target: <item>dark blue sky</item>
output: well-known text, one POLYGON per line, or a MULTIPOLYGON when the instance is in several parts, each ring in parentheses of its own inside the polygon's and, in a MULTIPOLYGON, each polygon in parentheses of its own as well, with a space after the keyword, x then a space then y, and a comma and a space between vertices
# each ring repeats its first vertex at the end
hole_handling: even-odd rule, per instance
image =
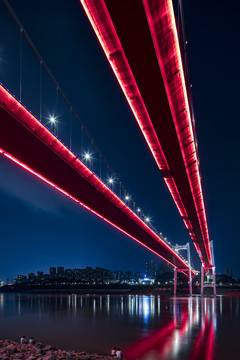
MULTIPOLYGON (((78 0, 58 1, 54 0, 48 1, 11 0, 10 3, 36 47, 97 146, 134 200, 151 219, 153 225, 173 243, 183 244, 190 240, 175 206, 116 80, 78 0)), ((239 198, 238 189, 239 163, 238 158, 239 114, 238 110, 239 80, 238 66, 239 48, 238 9, 234 1, 228 8, 223 0, 210 5, 187 1, 184 5, 186 31, 199 151, 201 172, 210 236, 214 243, 217 272, 224 272, 226 265, 232 265, 235 276, 239 270, 238 209, 239 198)), ((67 268, 98 266, 112 269, 139 270, 143 273, 145 261, 157 257, 85 210, 5 159, 0 158, 0 213, 1 233, 0 278, 13 277, 20 273, 35 272, 40 269, 48 271, 49 266, 63 266, 67 268)), ((0 80, 19 98, 20 33, 1 1, 0 6, 0 80)), ((23 40, 22 55, 22 101, 39 118, 39 102, 40 66, 23 40)), ((42 113, 46 120, 47 114, 55 112, 58 117, 58 134, 65 133, 64 142, 70 141, 66 130, 69 126, 70 115, 43 73, 42 78, 42 113)), ((78 138, 73 139, 79 152, 89 149, 89 145, 79 132, 78 138)), ((97 172, 100 165, 95 153, 92 168, 97 172)), ((200 264, 192 245, 192 253, 195 266, 199 268, 200 264)))

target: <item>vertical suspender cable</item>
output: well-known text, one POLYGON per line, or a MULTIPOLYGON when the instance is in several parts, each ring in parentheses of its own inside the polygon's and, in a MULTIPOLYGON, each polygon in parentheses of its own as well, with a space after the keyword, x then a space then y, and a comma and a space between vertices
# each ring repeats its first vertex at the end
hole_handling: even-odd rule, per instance
POLYGON ((40 102, 39 106, 40 106, 39 112, 40 116, 39 114, 40 121, 42 121, 42 60, 40 60, 40 90, 39 88, 40 94, 40 102))
POLYGON ((19 89, 20 95, 19 93, 20 102, 22 102, 22 49, 23 45, 22 36, 23 29, 21 26, 20 31, 20 67, 19 71, 20 70, 19 78, 20 80, 19 89))
POLYGON ((72 148, 72 109, 70 106, 69 118, 70 116, 69 121, 69 147, 71 151, 72 148))
MULTIPOLYGON (((58 105, 59 88, 57 84, 56 91, 57 89, 56 98, 56 114, 60 113, 58 111, 59 106, 58 105)), ((55 134, 58 138, 58 127, 57 123, 54 124, 55 130, 55 134)))
MULTIPOLYGON (((42 67, 44 69, 56 88, 58 93, 70 109, 71 106, 60 87, 59 86, 54 77, 43 60, 30 38, 24 29, 20 21, 9 4, 8 0, 3 0, 4 3, 25 38, 40 62, 40 115, 39 117, 42 122, 42 67)), ((72 116, 77 120, 81 127, 82 131, 82 155, 83 153, 83 131, 86 136, 91 142, 94 149, 99 155, 101 159, 106 166, 108 170, 121 188, 121 192, 126 195, 128 194, 126 190, 121 183, 103 156, 98 148, 93 142, 90 136, 83 125, 76 113, 72 110, 72 116)), ((131 203, 134 204, 134 200, 130 199, 131 203)))
POLYGON ((82 149, 81 150, 82 156, 84 156, 83 149, 84 149, 83 142, 83 125, 82 128, 82 135, 81 133, 82 138, 82 142, 81 146, 82 144, 82 149))

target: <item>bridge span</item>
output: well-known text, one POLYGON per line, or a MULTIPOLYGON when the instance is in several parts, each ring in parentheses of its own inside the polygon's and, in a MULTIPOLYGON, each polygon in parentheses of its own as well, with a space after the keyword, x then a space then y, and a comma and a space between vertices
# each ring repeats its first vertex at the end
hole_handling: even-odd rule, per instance
POLYGON ((212 267, 213 265, 206 215, 199 171, 199 161, 196 148, 196 144, 187 93, 175 20, 172 0, 130 0, 80 0, 124 93, 155 160, 162 174, 201 260, 204 267, 212 267))
POLYGON ((76 156, 31 113, 13 96, 0 84, 0 155, 4 156, 21 166, 62 193, 78 203, 156 254, 181 271, 189 274, 189 265, 159 236, 142 220, 76 156))

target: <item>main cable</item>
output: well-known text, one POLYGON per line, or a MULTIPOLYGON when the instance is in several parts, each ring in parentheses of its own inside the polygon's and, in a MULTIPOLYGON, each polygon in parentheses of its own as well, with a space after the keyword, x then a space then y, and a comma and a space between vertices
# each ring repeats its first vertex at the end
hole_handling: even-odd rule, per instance
MULTIPOLYGON (((34 45, 30 37, 25 30, 22 24, 10 5, 8 0, 3 0, 4 3, 8 10, 21 32, 22 37, 22 33, 38 59, 40 63, 41 68, 43 67, 56 88, 56 89, 66 104, 73 115, 80 125, 83 131, 89 140, 100 157, 100 158, 105 164, 111 175, 118 184, 123 191, 126 197, 128 196, 128 192, 122 185, 122 184, 103 156, 99 149, 95 144, 85 128, 83 124, 73 109, 70 103, 65 96, 62 90, 40 54, 34 45)), ((129 199, 134 207, 137 208, 136 204, 130 196, 129 199)), ((22 84, 20 84, 21 90, 22 93, 22 84)), ((20 102, 21 100, 21 92, 20 94, 20 102)), ((40 103, 40 109, 41 105, 40 103)), ((40 112, 41 113, 41 108, 40 112)))

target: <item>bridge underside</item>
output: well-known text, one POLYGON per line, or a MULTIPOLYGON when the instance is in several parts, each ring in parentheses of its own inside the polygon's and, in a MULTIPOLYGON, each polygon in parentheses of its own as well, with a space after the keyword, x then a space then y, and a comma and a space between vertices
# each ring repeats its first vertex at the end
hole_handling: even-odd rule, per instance
POLYGON ((97 215, 167 261, 178 268, 184 271, 188 270, 187 264, 159 237, 119 198, 92 172, 21 104, 0 85, 0 154, 4 155, 17 163, 52 186, 97 215))
POLYGON ((180 54, 177 50, 178 43, 172 17, 170 1, 145 0, 141 1, 137 0, 81 0, 83 6, 126 97, 144 136, 157 163, 202 261, 205 264, 211 264, 211 256, 205 211, 199 173, 198 162, 183 74, 181 65, 180 54))

